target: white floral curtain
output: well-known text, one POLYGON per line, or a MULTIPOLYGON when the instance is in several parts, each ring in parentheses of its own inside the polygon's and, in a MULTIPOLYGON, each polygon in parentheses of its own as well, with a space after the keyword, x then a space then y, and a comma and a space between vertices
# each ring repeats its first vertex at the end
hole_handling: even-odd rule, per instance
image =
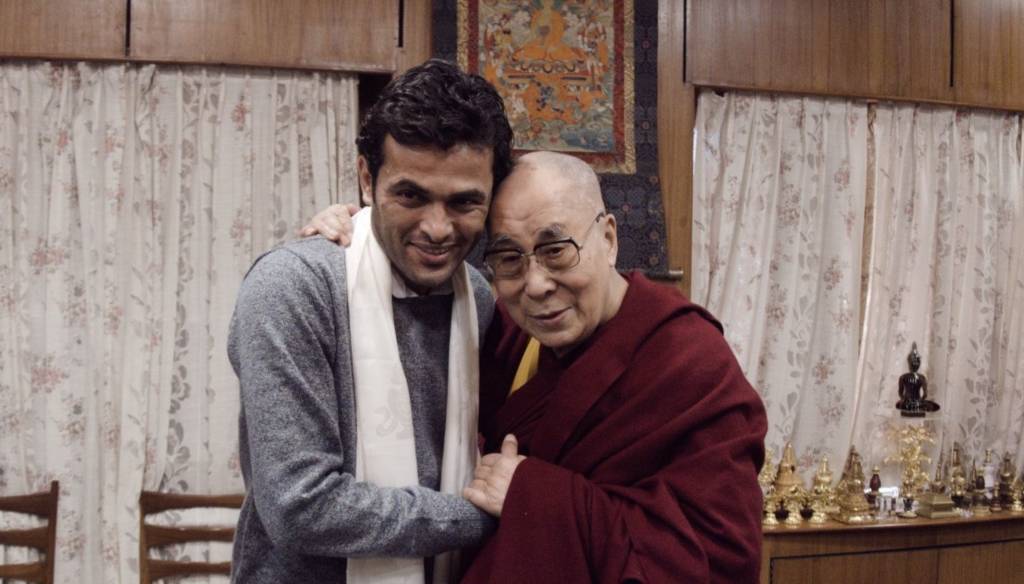
POLYGON ((864 103, 838 99, 704 92, 700 93, 696 126, 694 178, 694 247, 691 291, 694 301, 707 307, 724 325, 727 338, 748 378, 761 394, 769 416, 767 446, 778 454, 787 440, 792 440, 802 467, 808 467, 823 454, 843 453, 848 448, 853 415, 855 374, 857 364, 861 257, 865 200, 867 109, 864 103))
MULTIPOLYGON (((876 191, 871 257, 858 391, 860 399, 854 436, 876 463, 893 454, 891 433, 906 423, 895 409, 899 376, 908 370, 907 357, 913 342, 917 342, 930 397, 942 407, 931 426, 937 440, 930 452, 958 440, 981 467, 985 449, 993 449, 995 463, 1009 450, 1019 467, 1024 458, 1024 354, 1020 338, 1024 331, 1024 187, 1022 177, 1020 114, 909 104, 877 104, 873 124, 875 164, 871 172, 876 191)), ((895 465, 884 471, 895 477, 895 465)))
POLYGON ((986 448, 1013 453, 1018 469, 1024 462, 1024 218, 1024 187, 1020 114, 907 104, 867 104, 854 100, 705 92, 700 93, 695 137, 693 298, 718 316, 745 372, 761 393, 769 413, 768 448, 779 454, 787 441, 793 441, 806 480, 821 454, 829 455, 837 470, 851 443, 862 451, 866 464, 882 466, 885 484, 897 484, 897 467, 882 462, 893 453, 891 432, 903 424, 895 407, 898 377, 906 371, 911 342, 918 342, 931 394, 943 407, 933 424, 937 442, 930 453, 959 440, 971 456, 982 456, 986 448))
POLYGON ((227 326, 240 280, 256 255, 287 238, 318 209, 335 202, 356 202, 358 189, 354 173, 357 97, 355 78, 350 75, 116 64, 67 64, 0 62, 0 494, 44 490, 52 478, 61 482, 57 564, 57 582, 137 582, 137 503, 140 489, 203 493, 239 492, 242 488, 237 452, 238 390, 224 350, 227 326))

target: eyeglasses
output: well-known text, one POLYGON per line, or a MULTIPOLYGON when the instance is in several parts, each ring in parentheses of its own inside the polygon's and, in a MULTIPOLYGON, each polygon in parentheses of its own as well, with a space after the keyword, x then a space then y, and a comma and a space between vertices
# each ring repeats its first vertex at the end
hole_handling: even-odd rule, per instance
MULTIPOLYGON (((529 254, 517 249, 496 249, 485 252, 484 261, 491 269, 496 279, 512 279, 520 277, 526 272, 531 255, 548 272, 553 274, 570 270, 574 268, 580 263, 582 246, 570 237, 563 239, 537 244, 529 254)), ((590 224, 580 240, 585 242, 594 225, 605 216, 607 212, 601 211, 590 224)))

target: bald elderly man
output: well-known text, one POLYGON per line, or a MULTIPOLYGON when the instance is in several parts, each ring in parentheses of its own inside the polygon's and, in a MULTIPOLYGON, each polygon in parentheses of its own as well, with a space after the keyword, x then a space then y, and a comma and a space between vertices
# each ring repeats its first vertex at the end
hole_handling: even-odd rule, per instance
MULTIPOLYGON (((761 494, 756 478, 763 460, 766 417, 762 402, 742 374, 715 318, 673 289, 653 283, 637 273, 622 275, 615 268, 618 249, 616 219, 604 209, 597 177, 586 163, 567 155, 537 151, 520 157, 492 200, 488 226, 491 237, 485 254, 499 302, 481 354, 481 426, 486 452, 463 496, 499 519, 499 528, 478 553, 462 581, 468 584, 614 582, 756 582, 759 570, 761 494)), ((317 222, 343 232, 339 223, 322 212, 317 222)))

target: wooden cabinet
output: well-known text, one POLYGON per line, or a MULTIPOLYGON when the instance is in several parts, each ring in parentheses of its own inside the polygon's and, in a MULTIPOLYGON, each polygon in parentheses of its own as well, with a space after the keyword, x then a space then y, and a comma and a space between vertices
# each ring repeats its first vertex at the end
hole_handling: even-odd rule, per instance
POLYGON ((853 583, 862 584, 929 584, 937 582, 936 550, 881 552, 869 554, 839 554, 832 556, 801 558, 782 558, 773 563, 770 582, 777 584, 816 584, 820 583, 839 584, 853 583))
POLYGON ((761 584, 808 584, 826 582, 830 584, 916 584, 980 582, 1019 582, 1024 574, 1024 515, 1003 513, 984 518, 933 520, 898 520, 863 526, 851 526, 835 523, 827 523, 818 527, 807 524, 794 528, 782 526, 764 529, 761 584))
POLYGON ((828 47, 828 3, 809 0, 689 0, 687 7, 686 70, 687 81, 695 84, 766 88, 790 91, 821 91, 827 87, 828 47))
POLYGON ((689 0, 687 34, 687 80, 698 85, 742 87, 809 93, 949 100, 953 95, 950 86, 951 0, 689 0))
POLYGON ((248 65, 266 67, 318 69, 389 73, 420 61, 429 53, 430 9, 429 0, 404 0, 405 12, 400 15, 399 0, 115 0, 0 0, 0 57, 93 60, 132 60, 154 62, 248 65), (405 17, 404 30, 399 17, 405 17))
POLYGON ((394 71, 396 62, 399 28, 398 0, 292 0, 285 2, 278 0, 132 0, 130 50, 129 56, 136 60, 202 63, 219 63, 358 71, 394 71))
POLYGON ((1024 3, 1017 0, 955 0, 955 34, 954 73, 957 101, 967 103, 1014 109, 1024 109, 1024 3))
POLYGON ((1017 0, 688 0, 686 20, 686 80, 697 85, 790 92, 925 101, 1007 109, 1024 110, 1024 2, 1017 0))
POLYGON ((30 0, 0 0, 0 57, 38 57, 96 59, 114 59, 123 57, 125 48, 126 0, 70 0, 52 1, 30 0))

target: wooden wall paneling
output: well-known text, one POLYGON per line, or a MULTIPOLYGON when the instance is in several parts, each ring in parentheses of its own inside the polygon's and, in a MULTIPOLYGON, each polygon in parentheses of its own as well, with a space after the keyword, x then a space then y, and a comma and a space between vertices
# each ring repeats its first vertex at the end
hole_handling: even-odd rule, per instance
POLYGON ((951 41, 949 0, 690 0, 692 18, 688 23, 687 52, 688 81, 701 85, 819 94, 946 101, 953 99, 949 81, 951 41))
POLYGON ((398 34, 398 0, 291 0, 287 2, 276 0, 131 0, 131 18, 130 57, 137 60, 164 62, 181 62, 378 72, 389 72, 395 69, 398 34))
POLYGON ((975 102, 984 102, 989 100, 992 82, 1000 82, 998 73, 1001 68, 999 64, 991 62, 989 56, 997 51, 991 45, 998 40, 998 36, 991 31, 997 23, 992 22, 996 13, 986 0, 973 0, 969 2, 955 2, 955 46, 954 59, 955 91, 958 98, 975 102))
POLYGON ((126 0, 0 0, 0 57, 102 59, 122 59, 125 55, 126 0))
POLYGON ((696 108, 695 88, 684 81, 683 74, 686 1, 682 0, 662 0, 659 4, 659 20, 657 94, 659 178, 666 224, 668 263, 669 270, 682 270, 683 278, 677 285, 686 294, 690 293, 692 240, 692 147, 696 108))
POLYGON ((829 51, 830 12, 828 3, 817 0, 767 0, 769 20, 767 45, 758 46, 759 55, 771 54, 771 62, 769 67, 770 75, 766 85, 783 90, 802 91, 827 91, 828 84, 830 49, 829 51))
MULTIPOLYGON (((686 8, 686 81, 696 84, 714 84, 744 86, 755 86, 755 67, 752 62, 755 56, 755 36, 761 29, 758 16, 761 2, 746 2, 742 0, 688 0, 686 8)), ((666 12, 665 4, 674 5, 676 2, 660 2, 659 11, 666 12)), ((682 15, 673 17, 682 20, 682 15)))
POLYGON ((951 7, 952 0, 887 0, 882 21, 886 26, 886 36, 883 51, 884 61, 882 85, 878 95, 930 100, 947 101, 953 98, 950 76, 952 53, 951 7))
POLYGON ((431 0, 404 0, 404 18, 402 40, 402 45, 397 52, 395 68, 395 75, 400 74, 409 68, 419 64, 431 57, 432 53, 431 26, 431 0))
POLYGON ((810 0, 689 0, 689 15, 687 27, 687 81, 697 85, 726 86, 752 88, 768 88, 785 91, 823 91, 827 89, 829 56, 828 45, 829 23, 828 3, 810 0))
POLYGON ((890 60, 884 53, 883 48, 887 34, 887 28, 877 22, 886 4, 886 0, 832 0, 830 4, 828 49, 829 55, 827 88, 831 91, 857 93, 878 92, 881 79, 875 72, 882 71, 890 60))
POLYGON ((955 19, 954 78, 956 100, 964 103, 1016 109, 1024 109, 1024 3, 1014 0, 954 0, 955 19))
POLYGON ((951 35, 950 24, 950 0, 830 0, 830 55, 828 93, 842 95, 948 100, 953 98, 950 83, 951 35))

